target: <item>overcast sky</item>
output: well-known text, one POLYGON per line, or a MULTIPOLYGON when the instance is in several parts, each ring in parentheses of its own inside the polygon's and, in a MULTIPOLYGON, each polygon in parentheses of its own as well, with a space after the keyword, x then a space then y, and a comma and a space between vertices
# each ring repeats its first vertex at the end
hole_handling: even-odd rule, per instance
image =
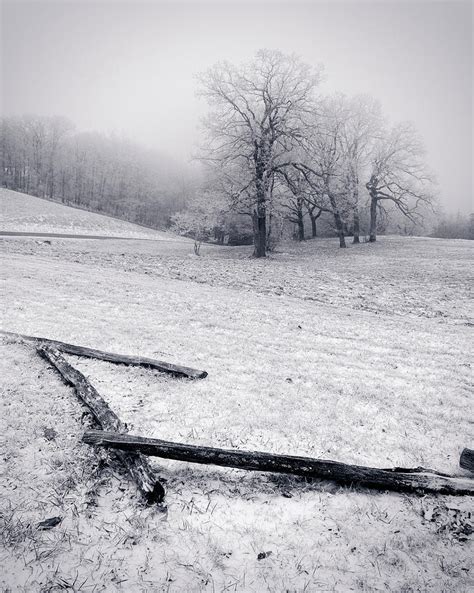
POLYGON ((196 84, 194 75, 222 59, 238 62, 249 58, 261 47, 299 54, 307 63, 324 63, 327 79, 323 88, 328 91, 338 90, 348 94, 370 93, 381 101, 384 111, 393 121, 412 120, 425 138, 429 163, 439 179, 442 204, 450 211, 472 212, 472 2, 343 1, 321 2, 231 2, 161 2, 69 1, 53 2, 2 1, 2 110, 5 115, 29 113, 67 116, 81 129, 116 130, 143 144, 164 150, 180 158, 188 158, 198 137, 198 123, 206 108, 195 96, 196 84))

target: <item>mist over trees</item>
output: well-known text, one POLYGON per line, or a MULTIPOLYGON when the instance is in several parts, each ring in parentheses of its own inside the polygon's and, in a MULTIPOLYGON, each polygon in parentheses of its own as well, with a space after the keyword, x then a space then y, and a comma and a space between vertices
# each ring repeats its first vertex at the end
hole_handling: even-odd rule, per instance
POLYGON ((439 238, 462 239, 469 239, 474 240, 474 212, 468 215, 464 215, 458 212, 456 215, 443 215, 436 223, 430 236, 439 238))
MULTIPOLYGON (((203 123, 203 139, 199 151, 200 170, 180 165, 164 154, 145 149, 119 136, 76 131, 73 124, 64 118, 35 116, 7 117, 0 120, 1 186, 11 189, 122 218, 156 228, 172 227, 176 232, 195 238, 197 247, 201 241, 212 239, 231 244, 253 241, 255 257, 264 257, 290 228, 296 241, 323 235, 338 236, 340 247, 346 247, 348 236, 355 243, 376 240, 378 232, 417 233, 424 220, 433 225, 434 183, 424 161, 423 143, 412 124, 388 122, 376 100, 366 95, 348 97, 342 94, 325 95, 322 91, 323 67, 307 65, 297 57, 276 51, 260 50, 250 62, 238 65, 225 62, 218 63, 198 77, 198 93, 208 104, 209 112, 203 123)), ((454 232, 446 220, 443 229, 438 224, 438 233, 454 232)))
POLYGON ((271 244, 272 219, 287 220, 296 225, 298 240, 305 240, 305 214, 311 219, 312 236, 317 235, 316 220, 323 215, 330 216, 341 247, 346 247, 346 235, 352 234, 354 243, 360 242, 361 220, 369 219, 367 233, 371 242, 376 240, 377 230, 384 226, 394 210, 414 224, 419 223, 434 200, 433 182, 423 161, 424 149, 415 129, 409 124, 389 125, 376 101, 367 96, 347 97, 343 95, 323 96, 319 91, 322 69, 305 64, 298 57, 285 55, 278 51, 260 50, 249 64, 234 65, 227 62, 219 63, 200 76, 200 94, 208 101, 210 112, 204 123, 206 137, 200 157, 207 167, 208 183, 228 199, 228 211, 248 216, 252 222, 255 257, 264 257, 271 244))
POLYGON ((72 122, 59 117, 24 116, 20 117, 5 117, 0 120, 1 186, 33 195, 122 218, 151 227, 162 228, 169 226, 171 215, 184 207, 195 182, 190 171, 176 163, 168 156, 140 147, 126 139, 113 135, 76 131, 72 122))

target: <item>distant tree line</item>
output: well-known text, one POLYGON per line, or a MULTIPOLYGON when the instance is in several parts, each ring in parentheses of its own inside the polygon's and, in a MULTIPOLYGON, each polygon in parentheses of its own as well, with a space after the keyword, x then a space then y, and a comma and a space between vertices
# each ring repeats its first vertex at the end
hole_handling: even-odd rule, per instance
MULTIPOLYGON (((342 248, 350 235, 354 243, 375 241, 379 232, 418 233, 424 221, 432 226, 434 184, 424 161, 424 149, 418 133, 410 123, 390 125, 376 100, 368 96, 323 95, 319 90, 323 68, 309 66, 296 57, 262 49, 251 62, 240 65, 219 63, 200 76, 199 91, 211 108, 204 124, 204 137, 200 154, 203 171, 198 174, 155 151, 147 150, 117 135, 76 131, 73 124, 64 118, 33 116, 0 118, 0 184, 4 187, 125 219, 156 228, 174 227, 177 232, 196 238, 197 244, 210 239, 231 244, 254 242, 254 255, 263 258, 285 232, 301 242, 309 237, 336 235, 342 248)), ((434 236, 472 238, 472 221, 459 217, 436 219, 434 236)))
MULTIPOLYGON (((213 222, 221 234, 226 232, 230 220, 237 215, 247 217, 251 226, 256 257, 264 257, 287 221, 296 226, 296 239, 305 240, 309 221, 311 236, 316 236, 318 222, 330 220, 341 247, 345 247, 347 234, 353 236, 353 243, 359 243, 362 231, 370 242, 376 241, 378 228, 387 225, 387 220, 395 211, 412 225, 418 224, 433 202, 433 182, 423 160, 424 150, 420 138, 411 124, 389 125, 376 101, 367 96, 347 97, 343 95, 325 96, 317 92, 321 79, 321 67, 313 68, 295 57, 276 51, 261 50, 251 62, 240 65, 218 63, 200 77, 200 93, 208 102, 210 111, 204 125, 205 135, 201 156, 206 168, 206 183, 194 212, 196 217, 202 216, 209 228, 213 222)), ((174 219, 179 231, 179 216, 174 219)), ((198 232, 203 235, 202 224, 198 232)), ((193 212, 192 203, 187 209, 193 212)))
POLYGON ((474 240, 474 213, 466 215, 459 213, 457 215, 443 216, 437 221, 431 234, 432 237, 458 239, 469 239, 474 240))
POLYGON ((75 131, 74 126, 69 120, 59 117, 23 116, 19 117, 5 117, 0 120, 0 183, 3 187, 94 211, 101 212, 155 228, 163 228, 169 225, 171 216, 185 204, 193 185, 188 171, 180 167, 169 157, 140 147, 123 138, 113 135, 75 131))

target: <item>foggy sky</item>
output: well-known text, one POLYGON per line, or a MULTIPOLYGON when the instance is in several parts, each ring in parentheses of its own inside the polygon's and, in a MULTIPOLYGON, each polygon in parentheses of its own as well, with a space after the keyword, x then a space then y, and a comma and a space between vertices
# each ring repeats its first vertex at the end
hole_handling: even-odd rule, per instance
POLYGON ((260 47, 299 54, 306 62, 325 64, 326 80, 321 90, 371 94, 380 100, 384 111, 392 121, 412 120, 423 135, 428 152, 428 162, 440 182, 441 203, 448 211, 472 212, 472 7, 470 2, 392 2, 388 1, 290 2, 199 2, 116 2, 70 1, 54 2, 11 0, 2 3, 2 112, 6 115, 30 113, 67 116, 82 130, 118 131, 138 142, 168 152, 181 159, 188 159, 198 137, 199 118, 205 113, 206 106, 196 96, 195 74, 223 59, 237 62, 251 58, 260 47))

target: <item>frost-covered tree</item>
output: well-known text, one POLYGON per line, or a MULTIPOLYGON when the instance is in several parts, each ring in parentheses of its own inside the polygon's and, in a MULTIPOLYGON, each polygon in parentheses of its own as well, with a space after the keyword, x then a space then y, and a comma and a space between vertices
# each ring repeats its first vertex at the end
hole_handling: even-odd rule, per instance
POLYGON ((335 229, 339 238, 340 247, 346 247, 345 238, 345 221, 347 214, 352 208, 351 197, 347 190, 347 174, 345 154, 342 148, 342 142, 346 113, 344 102, 341 96, 324 98, 314 113, 310 132, 304 140, 304 149, 299 152, 298 157, 294 158, 291 166, 302 174, 310 190, 306 194, 306 201, 322 212, 328 212, 333 216, 335 229))
POLYGON ((223 227, 226 207, 225 202, 217 195, 210 191, 205 191, 194 196, 191 202, 186 209, 175 214, 172 218, 172 223, 171 228, 177 233, 194 239, 194 251, 196 255, 200 255, 201 243, 207 240, 215 232, 216 228, 223 227))
POLYGON ((345 105, 340 137, 340 145, 343 155, 343 164, 346 174, 345 178, 347 195, 352 208, 353 243, 360 243, 360 199, 361 189, 365 190, 363 183, 364 174, 369 164, 375 144, 380 137, 383 121, 379 103, 371 97, 366 95, 359 95, 354 97, 342 99, 345 105))
POLYGON ((442 214, 436 222, 430 236, 444 238, 467 239, 474 240, 474 213, 467 215, 459 212, 455 215, 450 215, 442 214))
POLYGON ((3 186, 44 197, 55 197, 59 156, 64 147, 65 140, 74 127, 69 121, 60 117, 44 117, 29 115, 27 116, 2 118, 0 129, 0 140, 2 168, 0 178, 3 186))
POLYGON ((281 175, 290 194, 282 202, 282 208, 285 213, 285 218, 297 226, 297 238, 300 242, 305 240, 305 229, 304 224, 305 204, 307 203, 305 199, 308 185, 304 176, 301 172, 290 167, 282 170, 281 175))
POLYGON ((423 160, 424 152, 422 143, 416 131, 410 123, 394 125, 391 130, 382 135, 374 148, 370 164, 369 177, 366 185, 370 198, 370 231, 369 242, 375 242, 377 233, 377 212, 384 209, 384 202, 391 202, 406 217, 413 222, 419 221, 422 217, 422 211, 421 206, 431 206, 434 200, 433 181, 423 160))
MULTIPOLYGON (((279 172, 278 177, 281 181, 280 195, 283 191, 286 195, 280 199, 280 208, 286 219, 296 225, 296 239, 299 241, 304 241, 306 237, 305 230, 305 214, 307 214, 311 222, 311 235, 314 239, 317 235, 317 229, 316 224, 323 211, 318 205, 318 196, 313 187, 308 181, 302 171, 292 165, 283 169, 279 172)), ((294 163, 299 163, 298 158, 294 158, 294 163)))
POLYGON ((208 102, 211 107, 211 112, 205 121, 206 139, 202 157, 210 165, 226 176, 236 204, 242 200, 254 220, 254 253, 256 257, 265 257, 267 249, 267 238, 268 206, 271 201, 276 173, 287 166, 292 153, 301 143, 308 130, 309 115, 314 109, 314 90, 320 80, 320 68, 311 68, 296 57, 285 55, 278 51, 260 50, 252 61, 238 66, 225 62, 217 64, 200 77, 200 93, 208 102))

